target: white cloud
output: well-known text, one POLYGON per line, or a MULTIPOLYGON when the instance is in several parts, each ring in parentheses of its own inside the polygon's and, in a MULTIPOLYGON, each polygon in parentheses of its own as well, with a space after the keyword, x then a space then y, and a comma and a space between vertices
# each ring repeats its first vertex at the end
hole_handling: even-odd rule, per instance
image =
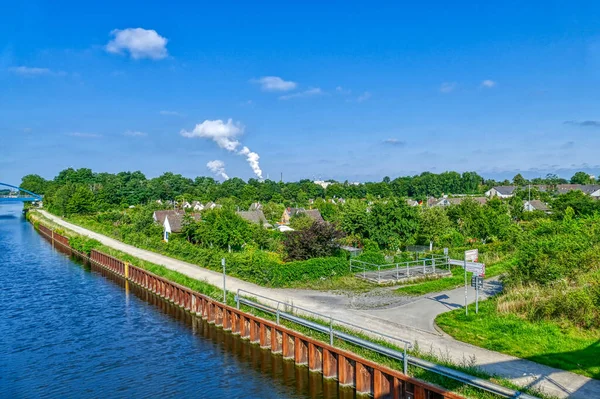
POLYGON ((13 73, 18 75, 27 77, 44 76, 63 76, 67 74, 62 71, 53 71, 47 68, 32 67, 22 66, 12 67, 8 70, 13 73))
POLYGON ((492 80, 487 79, 482 81, 480 86, 484 88, 492 88, 496 86, 496 82, 492 80))
POLYGON ((441 91, 439 92, 446 94, 451 92, 455 90, 457 86, 457 83, 455 82, 445 82, 443 83, 442 83, 439 90, 441 91))
POLYGON ((292 81, 286 81, 279 77, 275 76, 266 76, 258 79, 251 80, 252 83, 257 83, 261 85, 261 90, 266 91, 287 91, 295 89, 297 87, 297 83, 292 81))
POLYGON ((367 92, 365 92, 357 98, 357 102, 361 103, 371 98, 371 93, 367 92))
POLYGON ((325 93, 322 89, 318 88, 310 88, 307 90, 287 95, 280 96, 279 99, 282 100, 287 100, 295 98, 308 97, 325 94, 325 93))
POLYGON ((130 56, 135 59, 149 58, 156 60, 166 58, 168 54, 166 47, 168 40, 164 37, 160 36, 155 30, 148 30, 141 28, 130 28, 122 30, 116 29, 110 32, 114 38, 107 44, 105 48, 108 53, 121 54, 125 52, 129 52, 130 56))
POLYGON ((225 169, 225 164, 223 161, 219 160, 211 160, 213 161, 209 161, 206 165, 214 174, 226 180, 230 177, 226 174, 225 169))
POLYGON ((337 86, 335 90, 336 90, 337 93, 347 95, 351 94, 351 90, 350 89, 346 89, 340 86, 337 86))
POLYGON ((259 165, 260 156, 256 153, 251 151, 248 147, 244 146, 239 151, 238 148, 243 144, 236 138, 244 132, 244 126, 238 122, 234 123, 232 119, 228 119, 226 123, 221 120, 208 120, 196 125, 192 132, 181 130, 180 134, 184 137, 191 138, 207 138, 212 140, 220 147, 230 152, 234 152, 238 155, 244 155, 248 163, 251 167, 256 176, 262 179, 262 171, 259 165))
POLYGON ((167 110, 162 110, 158 113, 161 115, 168 116, 183 116, 180 112, 167 110))
POLYGON ((190 138, 208 138, 216 142, 220 147, 229 151, 235 151, 240 144, 240 142, 234 138, 243 133, 245 127, 238 122, 234 123, 231 118, 225 123, 221 120, 208 120, 196 125, 192 132, 181 130, 180 134, 185 137, 190 138))
POLYGON ((93 133, 77 132, 71 132, 73 133, 68 133, 67 135, 72 137, 87 138, 98 138, 102 137, 102 135, 93 133))
POLYGON ((125 136, 136 137, 143 137, 147 136, 147 133, 139 131, 134 131, 128 130, 123 133, 125 136))

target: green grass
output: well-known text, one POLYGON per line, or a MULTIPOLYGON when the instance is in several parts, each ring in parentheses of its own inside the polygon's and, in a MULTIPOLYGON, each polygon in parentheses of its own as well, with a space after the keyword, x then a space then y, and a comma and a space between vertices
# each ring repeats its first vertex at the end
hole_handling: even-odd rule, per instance
MULTIPOLYGON (((205 282, 194 279, 156 264, 142 260, 101 244, 96 249, 160 276, 213 298, 217 300, 222 300, 223 292, 222 290, 205 282)), ((492 399, 496 396, 434 373, 409 365, 409 375, 440 386, 463 395, 468 398, 485 399, 492 399)), ((513 389, 520 388, 504 379, 492 376, 480 370, 468 361, 458 364, 433 352, 425 352, 416 347, 411 350, 410 354, 483 378, 513 389)), ((353 352, 362 357, 397 370, 402 370, 403 364, 401 362, 363 348, 348 343, 336 338, 334 342, 336 346, 353 352)), ((329 336, 288 321, 282 320, 282 324, 303 334, 326 343, 329 343, 329 336)), ((339 289, 343 286, 358 290, 366 288, 370 283, 355 284, 353 279, 348 276, 340 276, 329 280, 339 289)), ((341 327, 336 328, 375 342, 387 347, 401 351, 402 349, 384 341, 375 340, 360 333, 341 327)), ((276 316, 242 305, 242 310, 260 317, 274 321, 276 316)), ((57 228, 56 224, 38 214, 34 219, 48 227, 57 228)), ((235 305, 234 294, 228 293, 226 302, 230 305, 235 305)), ((545 398, 549 398, 531 389, 526 389, 523 391, 545 398)), ((79 235, 69 230, 62 230, 66 236, 75 237, 79 235)), ((312 319, 314 321, 324 325, 328 325, 327 321, 312 319)), ((330 284, 326 280, 321 284, 330 284)))
MULTIPOLYGON (((464 269, 460 267, 454 266, 451 270, 452 276, 438 278, 400 287, 394 291, 398 294, 403 295, 417 296, 453 289, 464 285, 464 269)), ((495 277, 505 272, 512 263, 512 259, 499 261, 489 266, 486 265, 486 278, 495 277)), ((472 273, 467 273, 467 280, 470 285, 472 273)))
POLYGON ((474 304, 469 306, 469 316, 465 316, 464 309, 457 310, 439 315, 436 320, 437 325, 456 339, 491 350, 508 354, 597 379, 600 379, 600 330, 585 330, 548 321, 531 322, 512 314, 502 314, 497 312, 495 298, 479 303, 479 314, 475 314, 474 304))

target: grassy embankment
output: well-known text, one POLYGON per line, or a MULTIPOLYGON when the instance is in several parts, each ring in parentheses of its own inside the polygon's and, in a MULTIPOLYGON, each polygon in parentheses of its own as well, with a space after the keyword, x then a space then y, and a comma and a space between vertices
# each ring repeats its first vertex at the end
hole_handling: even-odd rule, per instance
POLYGON ((594 378, 600 380, 600 215, 574 218, 572 209, 563 219, 540 219, 525 226, 518 240, 513 265, 508 269, 502 294, 480 304, 480 313, 476 316, 472 310, 467 317, 461 309, 437 316, 437 325, 457 339, 492 350, 498 351, 594 378))
POLYGON ((479 303, 479 314, 475 315, 475 305, 469 305, 469 316, 465 315, 464 309, 459 309, 439 315, 436 320, 437 325, 447 333, 459 340, 488 349, 508 354, 597 379, 600 379, 600 331, 593 329, 587 330, 551 321, 530 321, 511 313, 502 314, 497 311, 498 298, 494 298, 479 303))
MULTIPOLYGON (((28 216, 34 225, 42 224, 68 237, 74 242, 79 241, 77 245, 89 249, 93 248, 128 262, 135 266, 139 267, 220 301, 223 294, 222 290, 205 282, 193 279, 180 273, 168 269, 163 266, 141 260, 65 229, 48 219, 37 213, 31 212, 28 216)), ((486 373, 474 366, 474 359, 466 360, 459 364, 446 357, 441 356, 436 353, 422 350, 417 346, 411 350, 410 354, 462 371, 513 389, 521 389, 509 381, 486 373)), ((441 386, 470 398, 483 399, 494 398, 497 396, 479 390, 439 375, 409 365, 409 375, 441 386)), ((387 357, 342 341, 336 338, 334 344, 338 347, 352 351, 365 358, 387 366, 393 369, 402 370, 403 363, 387 357)), ((285 320, 281 323, 310 337, 317 339, 325 343, 329 342, 329 336, 285 320)), ((275 316, 243 306, 242 310, 273 321, 275 316)), ((402 349, 386 341, 373 340, 379 344, 401 351, 402 349)), ((551 398, 530 389, 526 389, 523 391, 545 398, 551 398)), ((235 305, 233 293, 229 293, 227 300, 228 304, 235 305)), ((362 334, 352 331, 352 333, 367 339, 374 340, 362 334)), ((324 325, 328 325, 328 321, 313 319, 324 325)), ((341 326, 337 328, 344 330, 349 331, 341 326)))

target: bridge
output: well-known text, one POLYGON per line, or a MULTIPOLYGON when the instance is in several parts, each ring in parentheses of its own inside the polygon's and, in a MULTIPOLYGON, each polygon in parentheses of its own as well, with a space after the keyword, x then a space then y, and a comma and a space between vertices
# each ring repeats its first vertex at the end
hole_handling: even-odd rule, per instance
POLYGON ((24 189, 16 186, 5 183, 0 182, 0 204, 4 203, 13 202, 35 202, 42 201, 43 197, 30 191, 24 189))

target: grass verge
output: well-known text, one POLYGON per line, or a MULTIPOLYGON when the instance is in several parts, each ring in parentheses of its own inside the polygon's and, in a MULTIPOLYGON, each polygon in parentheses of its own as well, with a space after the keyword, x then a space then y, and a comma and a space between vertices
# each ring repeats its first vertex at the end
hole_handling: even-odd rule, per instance
POLYGON ((493 298, 479 303, 479 314, 475 314, 474 304, 469 306, 469 316, 465 315, 463 308, 439 315, 436 319, 437 325, 450 335, 458 340, 491 350, 504 353, 600 380, 600 330, 586 330, 547 321, 532 322, 512 314, 497 313, 497 300, 493 298))
MULTIPOLYGON (((444 277, 425 281, 414 284, 403 286, 395 290, 396 294, 404 295, 417 296, 453 289, 464 285, 464 269, 460 267, 455 266, 451 268, 452 276, 444 277)), ((509 267, 512 263, 514 259, 504 259, 506 260, 499 261, 489 266, 486 265, 486 278, 494 277, 503 274, 509 267)), ((467 273, 467 280, 470 285, 472 273, 467 273)))
MULTIPOLYGON (((222 290, 206 282, 197 280, 155 264, 137 258, 122 252, 100 244, 97 249, 139 267, 220 301, 224 295, 222 290)), ((462 371, 513 389, 521 389, 507 380, 487 374, 475 366, 475 359, 466 359, 459 363, 453 362, 449 356, 421 350, 417 345, 409 353, 414 356, 420 357, 457 370, 462 371)), ((438 385, 469 398, 483 399, 496 398, 497 396, 469 386, 440 375, 409 365, 409 375, 434 384, 438 385)), ((397 370, 403 370, 402 362, 337 339, 334 342, 335 346, 351 351, 365 358, 397 370)), ((321 341, 325 343, 329 343, 329 336, 288 321, 283 320, 282 324, 305 335, 321 341)), ((363 334, 348 330, 342 327, 337 328, 396 350, 401 351, 403 349, 382 340, 376 340, 363 334)), ((34 224, 41 223, 51 228, 62 228, 38 213, 32 217, 34 224)), ((243 305, 242 310, 270 320, 275 321, 275 316, 243 305)), ((525 389, 522 391, 544 398, 551 398, 531 389, 525 389)), ((227 298, 227 304, 235 306, 234 293, 228 293, 227 298)), ((61 229, 61 232, 70 237, 82 237, 69 230, 61 229)), ((327 321, 311 319, 324 325, 328 325, 327 321)))

